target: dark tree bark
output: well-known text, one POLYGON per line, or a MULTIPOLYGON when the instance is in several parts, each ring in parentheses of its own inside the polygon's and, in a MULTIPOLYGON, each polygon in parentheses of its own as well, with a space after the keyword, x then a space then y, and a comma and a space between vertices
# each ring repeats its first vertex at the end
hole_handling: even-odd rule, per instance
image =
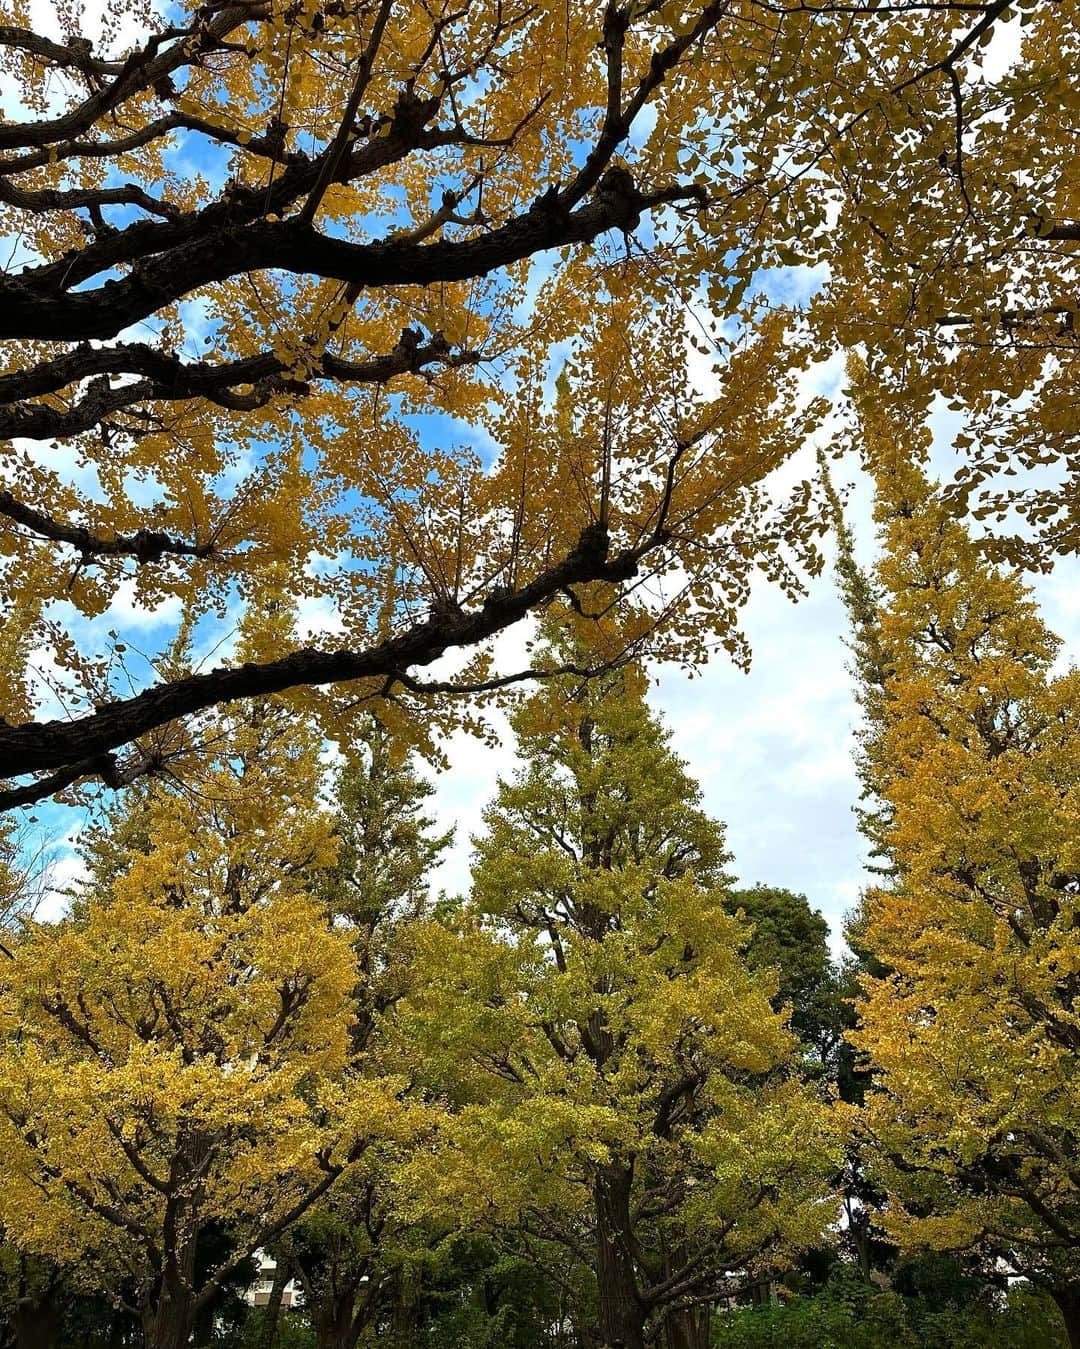
POLYGON ((640 1296, 632 1247, 632 1225, 630 1202, 633 1173, 627 1164, 615 1162, 598 1172, 594 1190, 596 1221, 597 1267, 601 1341, 605 1349, 644 1349, 644 1333, 647 1309, 640 1296))
POLYGON ((749 1288, 752 1306, 766 1306, 771 1302, 772 1286, 770 1280, 757 1280, 749 1288))
MULTIPOLYGON (((31 1263, 30 1257, 21 1254, 18 1258, 18 1289, 12 1325, 9 1329, 14 1341, 15 1349, 54 1349, 59 1336, 60 1312, 55 1275, 36 1279, 28 1267, 31 1263)), ((6 1336, 2 1343, 11 1342, 6 1336)))
POLYGON ((291 1267, 284 1254, 275 1251, 275 1269, 265 1315, 261 1328, 256 1349, 273 1349, 278 1327, 285 1290, 291 1276, 291 1267))
POLYGON ((428 285, 480 277, 549 249, 591 242, 611 229, 633 230, 645 211, 667 203, 704 202, 702 188, 677 185, 649 193, 638 192, 625 169, 611 169, 592 200, 575 211, 564 193, 540 198, 527 212, 475 239, 420 244, 409 242, 352 243, 323 234, 298 218, 237 222, 231 215, 221 222, 216 206, 204 208, 218 218, 185 225, 189 240, 173 224, 142 223, 118 234, 136 231, 153 242, 134 249, 142 261, 138 272, 80 292, 66 289, 84 277, 88 279, 118 262, 115 240, 97 255, 88 246, 79 263, 47 264, 9 279, 0 275, 0 337, 70 341, 107 339, 205 285, 245 273, 273 269, 343 281, 365 290, 404 285, 428 285))
POLYGON ((683 1308, 669 1313, 664 1326, 666 1349, 709 1349, 710 1311, 708 1305, 688 1308, 683 1308))
MULTIPOLYGON (((410 667, 429 665, 451 648, 476 645, 516 622, 568 586, 594 580, 622 581, 635 576, 640 558, 664 540, 651 537, 637 547, 609 557, 606 529, 596 525, 586 528, 573 552, 517 590, 493 595, 480 608, 438 612, 399 635, 362 651, 321 651, 306 647, 276 661, 218 669, 154 687, 132 698, 107 703, 92 714, 75 720, 12 726, 0 722, 0 761, 9 777, 54 769, 58 771, 25 787, 0 791, 0 810, 42 799, 83 777, 97 775, 112 786, 131 780, 131 771, 117 763, 112 751, 157 727, 227 701, 281 692, 293 687, 384 676, 388 693, 396 683, 414 689, 418 683, 407 674, 410 667)), ((427 685, 425 691, 454 692, 454 685, 427 685)), ((139 772, 153 771, 153 764, 137 765, 139 772)))
POLYGON ((1050 1292, 1063 1318, 1070 1349, 1080 1349, 1080 1288, 1071 1285, 1069 1286, 1051 1288, 1050 1292))
POLYGON ((373 1284, 365 1275, 365 1268, 359 1268, 333 1282, 333 1287, 321 1298, 311 1298, 307 1304, 319 1349, 354 1349, 374 1315, 377 1303, 376 1290, 373 1284))
POLYGON ((176 1259, 169 1261, 156 1297, 144 1316, 144 1338, 146 1349, 187 1349, 194 1325, 196 1309, 192 1286, 195 1263, 196 1242, 192 1237, 182 1247, 176 1259))
POLYGON ((364 1325, 354 1323, 351 1306, 338 1304, 331 1308, 324 1309, 322 1315, 312 1311, 312 1324, 318 1349, 355 1349, 364 1325))

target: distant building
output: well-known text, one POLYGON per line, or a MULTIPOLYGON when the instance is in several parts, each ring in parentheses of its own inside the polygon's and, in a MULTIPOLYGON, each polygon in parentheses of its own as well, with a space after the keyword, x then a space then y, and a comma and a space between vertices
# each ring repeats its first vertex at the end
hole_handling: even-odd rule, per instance
MULTIPOLYGON (((277 1265, 273 1257, 260 1251, 255 1254, 257 1265, 257 1274, 255 1280, 245 1292, 244 1299, 250 1305, 256 1307, 264 1307, 269 1305, 272 1294, 277 1265)), ((297 1308, 303 1305, 303 1293, 300 1284, 295 1280, 291 1280, 286 1284, 282 1294, 281 1307, 289 1309, 297 1308)))

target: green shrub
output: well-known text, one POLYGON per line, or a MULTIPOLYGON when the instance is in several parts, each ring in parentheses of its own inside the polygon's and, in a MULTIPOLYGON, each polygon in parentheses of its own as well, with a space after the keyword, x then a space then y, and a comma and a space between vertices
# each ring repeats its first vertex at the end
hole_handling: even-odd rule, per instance
MULTIPOLYGON (((821 1292, 812 1297, 720 1314, 715 1320, 712 1339, 713 1349, 1068 1349, 1058 1310, 1047 1296, 1025 1284, 1015 1285, 1005 1296, 997 1297, 983 1284, 974 1289, 961 1280, 952 1285, 958 1300, 951 1300, 942 1286, 904 1297, 900 1292, 867 1286, 849 1266, 838 1266, 821 1292)), ((918 1278, 905 1286, 920 1288, 918 1278)))

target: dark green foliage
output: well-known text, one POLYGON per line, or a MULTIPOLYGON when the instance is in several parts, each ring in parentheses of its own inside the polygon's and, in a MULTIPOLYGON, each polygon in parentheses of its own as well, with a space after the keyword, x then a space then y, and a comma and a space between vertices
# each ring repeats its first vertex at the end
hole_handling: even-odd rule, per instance
MULTIPOLYGON (((356 993, 353 1045, 357 1068, 381 1063, 380 1022, 401 996, 405 963, 402 941, 409 922, 422 915, 428 903, 429 874, 451 841, 452 834, 433 835, 432 822, 423 809, 433 790, 416 772, 411 762, 395 759, 387 732, 374 718, 368 724, 361 755, 338 773, 334 795, 338 852, 335 865, 322 877, 321 894, 332 916, 350 929, 363 979, 356 993)), ((288 1238, 289 1257, 304 1294, 318 1345, 352 1349, 374 1325, 384 1324, 386 1303, 396 1295, 399 1271, 382 1256, 382 1245, 394 1236, 395 1222, 381 1161, 390 1161, 372 1152, 362 1175, 335 1190, 288 1238)))
POLYGON ((1067 1344, 1058 1311, 1049 1297, 1023 1283, 997 1297, 987 1285, 964 1277, 950 1260, 933 1273, 927 1268, 911 1275, 907 1297, 900 1288, 882 1289, 866 1284, 851 1266, 837 1266, 825 1288, 814 1297, 798 1298, 789 1303, 742 1309, 716 1317, 711 1349, 1065 1349, 1067 1344))
POLYGON ((556 1327, 561 1315, 555 1284, 531 1261, 504 1251, 488 1237, 461 1235, 437 1245, 412 1266, 412 1278, 406 1281, 403 1299, 409 1312, 372 1339, 385 1349, 552 1349, 557 1345, 576 1346, 577 1340, 559 1338, 556 1327))
POLYGON ((731 907, 742 910, 755 929, 745 953, 750 964, 756 968, 773 967, 780 974, 776 1006, 791 1005, 791 1026, 824 1070, 831 1070, 841 1050, 844 1030, 852 1023, 852 1011, 846 1000, 850 993, 830 954, 828 923, 819 911, 812 909, 806 896, 784 889, 758 884, 751 888, 731 892, 731 907))
MULTIPOLYGON (((316 1339, 307 1316, 301 1311, 283 1311, 278 1319, 273 1349, 316 1349, 316 1339)), ((266 1308, 251 1309, 242 1333, 226 1340, 220 1341, 221 1349, 256 1349, 261 1344, 266 1308)))

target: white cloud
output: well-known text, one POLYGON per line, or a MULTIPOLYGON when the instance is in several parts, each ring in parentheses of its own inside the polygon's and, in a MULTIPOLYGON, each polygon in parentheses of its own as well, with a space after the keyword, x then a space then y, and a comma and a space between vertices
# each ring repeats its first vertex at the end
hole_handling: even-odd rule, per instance
POLYGON ((39 922, 57 922, 65 915, 70 907, 70 891, 87 877, 87 869, 75 850, 82 824, 75 824, 70 827, 55 846, 55 854, 48 867, 47 883, 34 915, 39 922))
POLYGON ((997 84, 1015 66, 1019 59, 1022 39, 1020 16, 1015 14, 1010 20, 995 23, 989 44, 983 51, 980 64, 982 77, 985 83, 990 86, 997 84))
MULTIPOLYGON (((754 662, 748 675, 719 658, 694 679, 673 668, 662 669, 650 700, 672 732, 674 746, 703 788, 705 808, 727 824, 734 871, 743 885, 763 881, 805 892, 838 932, 842 916, 855 900, 862 875, 864 848, 851 810, 859 791, 850 752, 857 714, 844 644, 846 617, 829 578, 818 581, 808 599, 795 606, 764 581, 757 589, 746 611, 746 627, 754 648, 754 662)), ((450 768, 437 776, 433 810, 439 829, 456 828, 455 844, 433 878, 433 889, 464 894, 469 884, 470 836, 482 830, 482 811, 494 795, 498 778, 512 775, 517 759, 506 718, 493 718, 501 740, 494 748, 460 732, 445 746, 450 768)))
MULTIPOLYGON (((488 743, 467 732, 457 732, 442 746, 450 768, 428 774, 437 789, 429 807, 439 832, 454 829, 454 841, 431 878, 432 893, 466 894, 470 884, 471 836, 481 831, 483 810, 494 796, 498 779, 511 777, 518 762, 507 714, 491 708, 485 714, 493 743, 488 743)), ((525 668, 530 658, 527 646, 535 630, 531 621, 526 621, 502 633, 494 643, 495 670, 507 673, 525 668)), ((430 679, 448 678, 460 664, 460 654, 448 653, 425 672, 430 679)))
POLYGON ((301 645, 314 642, 316 638, 329 636, 338 637, 344 635, 345 629, 338 606, 332 599, 321 596, 303 596, 298 602, 296 610, 296 624, 297 636, 301 645))
POLYGON ((432 893, 467 894, 470 886, 471 836, 482 831, 482 811, 494 796, 498 779, 511 777, 518 762, 508 721, 503 714, 495 714, 490 719, 500 740, 496 746, 489 745, 464 732, 456 733, 445 746, 449 769, 431 777, 437 790, 428 808, 435 821, 437 833, 454 829, 454 840, 431 877, 432 893))
POLYGON ((757 586, 743 617, 754 660, 747 674, 718 659, 693 680, 671 669, 663 672, 652 700, 672 730, 673 744, 700 783, 708 811, 726 823, 733 870, 741 884, 768 883, 805 893, 836 930, 858 887, 865 852, 851 811, 859 790, 850 751, 857 713, 844 643, 846 616, 829 576, 815 581, 809 597, 794 606, 764 581, 757 586))

